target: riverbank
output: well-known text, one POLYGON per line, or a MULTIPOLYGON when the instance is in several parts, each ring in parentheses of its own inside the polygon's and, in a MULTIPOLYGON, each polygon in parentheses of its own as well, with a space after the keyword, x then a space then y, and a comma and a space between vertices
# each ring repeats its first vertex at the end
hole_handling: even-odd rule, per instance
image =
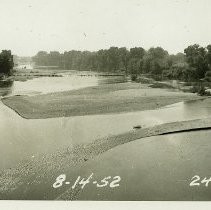
POLYGON ((3 103, 12 109, 24 118, 29 119, 35 119, 48 118, 61 117, 78 116, 98 114, 116 113, 138 111, 156 109, 164 106, 183 101, 202 98, 195 94, 178 91, 174 89, 149 88, 150 84, 132 83, 118 83, 116 84, 107 84, 75 90, 32 96, 17 96, 7 97, 1 100, 3 103))

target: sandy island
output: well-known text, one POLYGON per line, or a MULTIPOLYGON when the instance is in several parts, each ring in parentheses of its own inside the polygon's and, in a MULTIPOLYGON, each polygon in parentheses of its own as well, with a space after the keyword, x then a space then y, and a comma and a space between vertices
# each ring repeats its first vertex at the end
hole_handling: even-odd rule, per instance
POLYGON ((187 100, 196 99, 201 98, 195 94, 190 93, 186 93, 172 89, 168 89, 150 88, 148 84, 134 83, 118 83, 116 84, 109 84, 69 91, 47 94, 32 96, 13 96, 2 99, 3 103, 15 111, 24 118, 29 119, 51 118, 58 117, 81 116, 86 115, 101 114, 116 113, 149 110, 158 108, 175 103, 187 100))

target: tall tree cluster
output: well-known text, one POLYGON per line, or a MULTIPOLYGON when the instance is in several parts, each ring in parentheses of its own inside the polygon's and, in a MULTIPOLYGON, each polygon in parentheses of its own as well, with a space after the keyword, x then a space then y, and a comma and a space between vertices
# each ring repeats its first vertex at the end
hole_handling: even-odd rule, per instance
POLYGON ((0 74, 9 75, 11 74, 11 71, 14 65, 13 61, 13 57, 10 50, 2 50, 2 52, 0 54, 0 74))
POLYGON ((205 48, 196 44, 187 47, 184 51, 184 53, 179 53, 175 55, 170 55, 167 51, 160 47, 153 47, 148 50, 146 50, 141 47, 135 47, 128 50, 127 48, 123 47, 120 48, 116 47, 111 47, 108 49, 102 49, 95 52, 85 51, 78 51, 74 50, 62 53, 55 51, 48 53, 44 51, 38 52, 36 56, 32 57, 35 64, 41 66, 57 66, 62 69, 79 70, 87 70, 103 72, 125 72, 123 73, 137 76, 141 74, 149 74, 172 79, 179 79, 187 81, 200 79, 205 77, 211 69, 211 45, 209 45, 205 48))
POLYGON ((159 47, 155 48, 152 48, 148 51, 140 47, 131 48, 130 50, 124 47, 120 48, 116 47, 111 47, 108 49, 102 49, 96 52, 82 51, 76 51, 74 50, 66 52, 60 54, 59 52, 53 51, 49 53, 42 51, 38 52, 36 56, 32 57, 35 64, 39 66, 57 66, 63 69, 78 70, 90 70, 103 72, 117 72, 121 71, 127 73, 135 73, 137 74, 145 72, 160 73, 162 68, 167 65, 165 63, 167 60, 168 52, 159 47))

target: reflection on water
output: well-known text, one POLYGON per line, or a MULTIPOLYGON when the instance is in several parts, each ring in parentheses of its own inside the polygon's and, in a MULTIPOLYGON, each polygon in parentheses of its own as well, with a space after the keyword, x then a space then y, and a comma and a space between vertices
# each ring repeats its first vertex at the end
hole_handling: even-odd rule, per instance
POLYGON ((13 85, 13 81, 10 80, 6 81, 1 81, 0 79, 0 88, 8 88, 12 86, 13 85))
POLYGON ((100 85, 104 84, 121 83, 126 82, 127 80, 125 76, 106 76, 104 75, 102 76, 92 72, 86 72, 71 71, 67 72, 59 73, 57 74, 63 77, 40 77, 25 81, 0 81, 0 96, 13 95, 27 95, 42 94, 56 92, 72 90, 88 87, 100 85))
POLYGON ((13 81, 11 80, 5 81, 1 81, 0 79, 0 97, 3 96, 10 95, 12 92, 13 81))
MULTIPOLYGON (((0 93, 2 96, 9 95, 30 95, 38 93, 45 94, 45 93, 56 92, 78 89, 86 87, 95 86, 98 84, 98 78, 96 77, 82 77, 77 75, 73 75, 70 77, 50 77, 52 78, 47 77, 33 78, 35 79, 24 81, 15 81, 10 84, 10 86, 4 87, 1 88, 1 92, 0 93)), ((6 83, 1 81, 2 85, 6 83)))

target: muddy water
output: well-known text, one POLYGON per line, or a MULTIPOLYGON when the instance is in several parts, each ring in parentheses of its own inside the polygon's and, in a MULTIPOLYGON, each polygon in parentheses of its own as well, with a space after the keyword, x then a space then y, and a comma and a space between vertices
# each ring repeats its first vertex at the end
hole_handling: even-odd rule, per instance
POLYGON ((54 73, 55 77, 40 77, 25 81, 0 81, 0 96, 23 95, 27 95, 44 94, 48 93, 65 91, 79 89, 87 87, 95 86, 103 84, 114 83, 125 82, 128 80, 123 76, 108 76, 102 75, 92 72, 65 71, 61 73, 54 73))
MULTIPOLYGON (((70 147, 70 148, 78 144, 85 144, 106 136, 114 135, 133 130, 133 126, 139 125, 142 127, 146 127, 158 124, 183 120, 197 119, 199 118, 208 117, 211 113, 211 99, 204 100, 200 100, 183 103, 179 103, 156 110, 116 114, 86 116, 61 118, 41 119, 30 119, 32 120, 23 119, 12 110, 7 107, 0 101, 0 169, 11 167, 20 162, 36 156, 43 153, 49 153, 59 149, 70 147)), ((38 92, 45 93, 49 91, 53 92, 60 91, 59 84, 64 82, 63 78, 46 78, 52 81, 44 84, 45 79, 39 77, 39 82, 35 80, 36 86, 31 85, 33 80, 28 81, 20 86, 16 84, 10 94, 14 94, 20 91, 27 93, 38 92), (50 84, 55 85, 58 80, 58 85, 53 89, 48 88, 50 84), (36 89, 37 84, 40 89, 36 89)), ((86 83, 87 86, 92 85, 97 85, 100 79, 89 76, 86 83)), ((70 88, 81 88, 80 82, 76 82, 74 86, 71 82, 72 86, 64 85, 62 86, 63 90, 70 88)), ((82 84, 84 80, 80 78, 82 84)), ((67 77, 64 78, 68 81, 67 77)))
MULTIPOLYGON (((106 187, 98 188, 94 184, 90 183, 79 193, 77 199, 82 200, 121 200, 128 201, 135 200, 142 201, 163 200, 188 201, 192 200, 197 201, 211 200, 211 190, 210 185, 207 187, 200 182, 206 177, 210 179, 211 164, 210 166, 211 157, 210 153, 211 149, 210 138, 211 130, 205 131, 198 131, 173 134, 162 136, 156 136, 137 140, 120 146, 108 151, 89 162, 74 175, 75 178, 83 173, 83 177, 89 177, 93 172, 93 177, 92 181, 96 180, 101 186, 100 180, 111 175, 112 179, 107 179, 110 184, 114 176, 121 176, 120 186, 115 188, 106 187), (197 182, 200 186, 190 186, 192 179, 197 174, 201 179, 197 182)), ((66 173, 67 177, 71 177, 72 172, 70 169, 69 173, 66 173)))
POLYGON ((47 77, 35 78, 31 80, 28 80, 24 82, 20 81, 16 81, 12 82, 10 87, 7 86, 3 88, 1 88, 0 94, 3 95, 24 95, 43 94, 53 92, 57 92, 71 90, 94 86, 98 85, 98 78, 93 76, 94 77, 84 77, 77 75, 70 75, 72 76, 55 77, 51 77, 51 78, 47 77))
POLYGON ((34 119, 28 120, 22 118, 13 111, 0 102, 0 131, 1 135, 0 140, 0 164, 1 168, 8 167, 15 164, 24 159, 33 157, 41 153, 52 152, 59 148, 72 147, 77 144, 88 143, 105 136, 113 135, 128 131, 133 129, 133 126, 140 125, 146 127, 167 122, 204 118, 208 117, 211 113, 211 105, 207 106, 211 99, 204 100, 201 100, 183 103, 179 103, 162 109, 120 114, 106 115, 99 115, 61 118, 45 119, 34 119))

